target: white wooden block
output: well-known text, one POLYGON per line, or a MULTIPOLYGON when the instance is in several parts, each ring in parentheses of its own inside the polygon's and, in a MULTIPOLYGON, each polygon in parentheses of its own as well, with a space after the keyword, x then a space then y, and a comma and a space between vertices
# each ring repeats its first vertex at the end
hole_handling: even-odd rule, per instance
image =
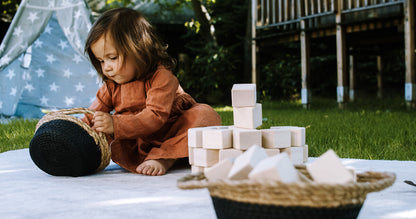
POLYGON ((240 156, 243 152, 242 150, 234 149, 230 148, 232 149, 223 149, 219 150, 219 160, 220 162, 226 159, 236 158, 236 157, 240 156))
POLYGON ((198 127, 196 128, 192 128, 188 129, 188 146, 191 147, 202 147, 202 132, 204 129, 213 128, 211 127, 198 127))
POLYGON ((254 129, 262 125, 262 106, 260 103, 256 103, 254 107, 233 107, 233 113, 234 125, 237 129, 238 128, 254 129))
POLYGON ((235 159, 233 166, 230 171, 227 177, 233 180, 238 180, 247 179, 250 172, 254 167, 256 165, 262 160, 268 157, 267 156, 267 155, 263 148, 257 145, 254 145, 251 147, 241 155, 235 159))
POLYGON ((213 149, 195 148, 193 149, 194 157, 194 165, 198 166, 207 167, 213 166, 214 164, 218 163, 219 159, 219 150, 213 149))
POLYGON ((286 147, 288 148, 280 148, 280 153, 286 153, 287 154, 289 158, 291 158, 292 152, 291 147, 286 147))
POLYGON ((308 162, 308 145, 304 145, 303 148, 304 148, 303 153, 303 161, 304 163, 308 162))
POLYGON ((357 182, 357 180, 356 169, 354 167, 350 166, 346 166, 346 169, 352 174, 353 178, 353 182, 357 182))
POLYGON ((283 148, 290 147, 291 145, 291 133, 289 129, 262 129, 262 146, 265 148, 283 148))
POLYGON ((203 167, 192 165, 191 168, 191 172, 192 174, 203 173, 205 168, 203 167))
POLYGON ((304 153, 303 152, 304 148, 302 147, 291 147, 291 153, 290 160, 291 160, 293 164, 297 165, 299 164, 303 164, 304 157, 304 153))
POLYGON ((289 129, 291 132, 291 146, 301 146, 305 145, 305 140, 306 138, 305 129, 304 127, 290 126, 273 126, 275 127, 270 127, 270 129, 289 129))
POLYGON ((233 165, 233 159, 226 159, 222 161, 221 161, 213 166, 208 168, 205 168, 204 172, 205 176, 209 181, 222 180, 227 179, 229 171, 230 171, 233 165))
POLYGON ((193 149, 195 148, 189 147, 188 148, 188 156, 189 164, 192 165, 194 164, 194 154, 193 149))
POLYGON ((307 165, 307 169, 314 181, 318 183, 327 183, 332 184, 353 182, 353 176, 342 163, 341 161, 334 151, 330 149, 322 155, 312 163, 307 165))
POLYGON ((233 148, 241 150, 246 150, 249 148, 254 145, 262 145, 262 135, 261 130, 253 129, 246 129, 237 128, 233 129, 233 148))
POLYGON ((223 149, 230 148, 232 147, 233 133, 233 129, 231 129, 227 126, 221 126, 223 127, 219 127, 210 129, 204 129, 202 132, 202 144, 203 148, 212 149, 223 149))
POLYGON ((264 149, 266 153, 268 156, 269 157, 274 156, 280 153, 280 149, 274 148, 266 148, 264 149))
POLYGON ((235 107, 246 107, 251 106, 251 107, 255 106, 256 100, 256 84, 234 84, 231 91, 232 95, 231 97, 232 101, 232 106, 235 107))
POLYGON ((289 183, 296 182, 300 181, 300 179, 297 171, 290 160, 286 153, 282 153, 268 158, 263 160, 258 164, 254 168, 249 175, 249 180, 274 180, 281 181, 285 183, 289 183))

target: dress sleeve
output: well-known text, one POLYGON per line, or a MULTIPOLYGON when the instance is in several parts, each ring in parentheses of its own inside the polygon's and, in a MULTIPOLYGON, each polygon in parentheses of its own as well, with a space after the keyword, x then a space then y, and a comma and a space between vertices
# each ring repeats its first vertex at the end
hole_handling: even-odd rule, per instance
POLYGON ((179 84, 177 78, 169 71, 162 68, 155 72, 155 74, 149 80, 145 82, 146 96, 146 107, 140 112, 136 114, 128 114, 130 115, 123 114, 113 115, 114 133, 114 138, 125 139, 135 139, 139 137, 143 137, 148 136, 157 131, 165 124, 169 117, 179 84))
MULTIPOLYGON (((92 110, 97 111, 107 112, 107 113, 111 112, 113 108, 112 104, 112 100, 110 92, 111 92, 111 87, 115 87, 108 83, 104 83, 99 89, 97 92, 95 100, 93 102, 90 107, 87 107, 92 110)), ((93 115, 89 114, 85 114, 85 117, 81 119, 85 122, 90 126, 94 125, 91 122, 93 115)))

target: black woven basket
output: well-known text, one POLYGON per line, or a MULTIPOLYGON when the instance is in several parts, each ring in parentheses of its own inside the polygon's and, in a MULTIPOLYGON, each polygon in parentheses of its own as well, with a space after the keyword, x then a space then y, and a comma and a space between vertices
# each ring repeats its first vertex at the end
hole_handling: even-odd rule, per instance
POLYGON ((323 219, 321 218, 348 219, 357 218, 368 193, 373 192, 380 191, 390 186, 394 183, 396 177, 394 173, 384 172, 366 172, 357 174, 357 182, 353 183, 337 184, 329 184, 313 182, 304 165, 297 165, 296 168, 302 178, 302 182, 289 183, 285 183, 278 181, 231 180, 227 179, 212 181, 207 180, 203 173, 188 175, 178 180, 177 186, 182 189, 196 189, 207 188, 210 194, 216 214, 219 219, 228 219, 233 218, 237 219, 268 218, 297 219, 323 219))
POLYGON ((352 219, 357 218, 362 206, 363 205, 352 205, 329 208, 322 208, 298 206, 281 206, 267 205, 252 203, 247 203, 211 196, 215 211, 218 219, 251 219, 255 218, 268 219, 278 219, 276 218, 285 219, 352 219))
POLYGON ((96 141, 86 129, 82 121, 72 116, 61 114, 57 116, 59 112, 55 112, 47 115, 39 121, 38 126, 29 146, 29 150, 31 158, 36 165, 42 170, 50 175, 59 176, 75 176, 73 177, 88 175, 102 169, 109 163, 109 158, 103 155, 102 146, 100 146, 100 141, 96 141))

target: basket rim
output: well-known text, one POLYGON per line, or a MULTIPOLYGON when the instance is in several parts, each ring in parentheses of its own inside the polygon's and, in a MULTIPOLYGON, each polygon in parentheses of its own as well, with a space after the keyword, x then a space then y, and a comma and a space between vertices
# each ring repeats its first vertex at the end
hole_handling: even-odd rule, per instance
MULTIPOLYGON (((366 171, 368 172, 358 173, 357 178, 361 181, 341 184, 333 184, 312 182, 300 182, 286 183, 278 181, 228 180, 208 181, 203 174, 190 174, 178 180, 177 185, 180 189, 198 189, 207 188, 211 196, 228 199, 241 202, 283 206, 297 206, 320 207, 334 207, 363 204, 368 193, 380 191, 392 185, 396 178, 396 174, 391 172, 378 172, 366 171)), ((295 167, 299 170, 303 168, 302 166, 295 167)))
POLYGON ((55 111, 50 112, 42 117, 38 122, 36 126, 35 133, 39 127, 48 122, 54 120, 64 120, 72 122, 78 125, 82 128, 93 138, 95 143, 99 146, 101 153, 101 161, 99 166, 96 170, 96 172, 100 171, 104 169, 109 165, 111 158, 111 151, 106 138, 105 134, 101 132, 99 134, 94 130, 87 124, 80 119, 70 114, 94 114, 95 111, 91 110, 87 108, 79 107, 80 108, 63 109, 55 111))

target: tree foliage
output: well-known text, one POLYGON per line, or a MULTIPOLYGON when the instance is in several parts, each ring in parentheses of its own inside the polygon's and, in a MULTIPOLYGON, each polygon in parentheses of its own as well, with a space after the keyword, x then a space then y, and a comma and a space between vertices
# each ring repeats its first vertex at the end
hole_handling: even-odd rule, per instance
POLYGON ((11 22, 12 19, 17 10, 19 3, 20 5, 21 0, 2 0, 1 5, 1 17, 2 21, 7 22, 11 22))

